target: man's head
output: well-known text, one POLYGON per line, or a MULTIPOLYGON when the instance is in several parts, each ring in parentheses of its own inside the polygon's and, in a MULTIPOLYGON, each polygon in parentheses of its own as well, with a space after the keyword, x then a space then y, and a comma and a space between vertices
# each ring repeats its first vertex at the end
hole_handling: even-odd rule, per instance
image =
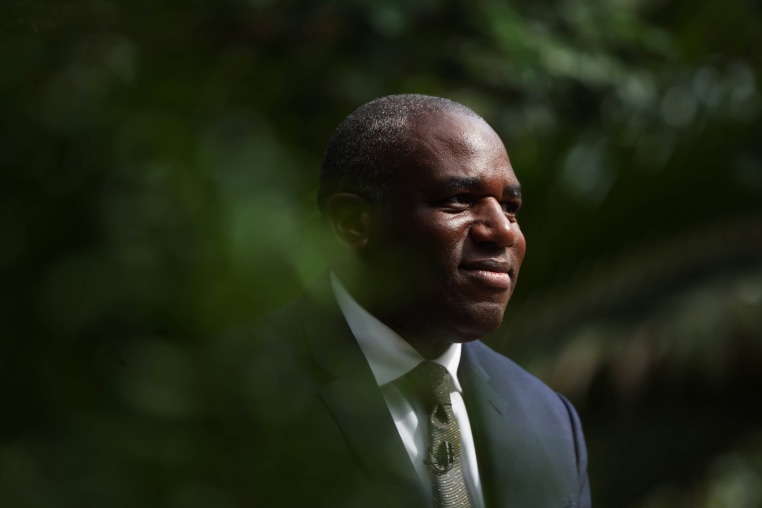
POLYGON ((427 356, 434 356, 450 343, 474 340, 498 327, 514 286, 526 247, 515 217, 522 200, 520 188, 501 140, 483 119, 467 107, 445 99, 416 95, 402 95, 380 98, 359 108, 340 124, 328 146, 321 171, 319 206, 336 239, 332 266, 358 301, 427 356))

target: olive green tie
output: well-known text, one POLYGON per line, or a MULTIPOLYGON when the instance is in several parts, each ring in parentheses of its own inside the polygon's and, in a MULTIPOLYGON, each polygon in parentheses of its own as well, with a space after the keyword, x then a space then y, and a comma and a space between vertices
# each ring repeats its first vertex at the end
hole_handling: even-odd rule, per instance
POLYGON ((461 439, 459 427, 452 410, 450 394, 453 389, 452 380, 445 367, 433 362, 424 361, 405 376, 409 385, 422 403, 427 416, 429 447, 427 456, 424 462, 428 467, 431 479, 434 507, 467 507, 471 506, 464 480, 461 461, 461 439))

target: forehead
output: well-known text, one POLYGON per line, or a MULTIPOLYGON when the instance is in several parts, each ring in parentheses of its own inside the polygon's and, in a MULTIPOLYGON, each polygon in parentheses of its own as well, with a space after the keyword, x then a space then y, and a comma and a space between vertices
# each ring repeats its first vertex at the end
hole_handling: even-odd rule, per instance
POLYGON ((518 184, 503 143, 491 127, 482 119, 459 113, 434 113, 419 119, 413 129, 410 144, 412 149, 408 161, 395 179, 406 187, 418 187, 425 191, 426 187, 455 179, 466 179, 505 186, 518 184))

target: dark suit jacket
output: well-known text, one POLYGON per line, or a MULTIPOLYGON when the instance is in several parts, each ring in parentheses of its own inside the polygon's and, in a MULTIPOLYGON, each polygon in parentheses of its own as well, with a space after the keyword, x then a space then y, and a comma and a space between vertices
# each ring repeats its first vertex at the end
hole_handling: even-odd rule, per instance
MULTIPOLYGON (((360 506, 426 507, 424 493, 371 371, 329 289, 327 276, 298 300, 266 317, 252 330, 244 331, 231 341, 238 365, 238 388, 243 395, 239 403, 250 423, 230 431, 241 457, 252 455, 235 469, 241 485, 252 490, 259 506, 360 506)), ((586 451, 579 420, 570 403, 511 361, 478 341, 464 345, 458 375, 471 422, 485 501, 488 507, 535 508, 589 507, 586 451)))

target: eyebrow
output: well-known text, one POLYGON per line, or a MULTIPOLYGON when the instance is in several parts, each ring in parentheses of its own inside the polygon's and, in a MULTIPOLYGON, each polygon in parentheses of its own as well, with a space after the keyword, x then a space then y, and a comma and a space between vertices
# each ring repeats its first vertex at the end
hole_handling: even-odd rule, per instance
MULTIPOLYGON (((477 177, 451 177, 437 186, 440 192, 447 194, 470 189, 481 185, 481 179, 477 177)), ((522 199, 522 189, 520 184, 512 184, 504 187, 503 194, 517 199, 522 199)))

